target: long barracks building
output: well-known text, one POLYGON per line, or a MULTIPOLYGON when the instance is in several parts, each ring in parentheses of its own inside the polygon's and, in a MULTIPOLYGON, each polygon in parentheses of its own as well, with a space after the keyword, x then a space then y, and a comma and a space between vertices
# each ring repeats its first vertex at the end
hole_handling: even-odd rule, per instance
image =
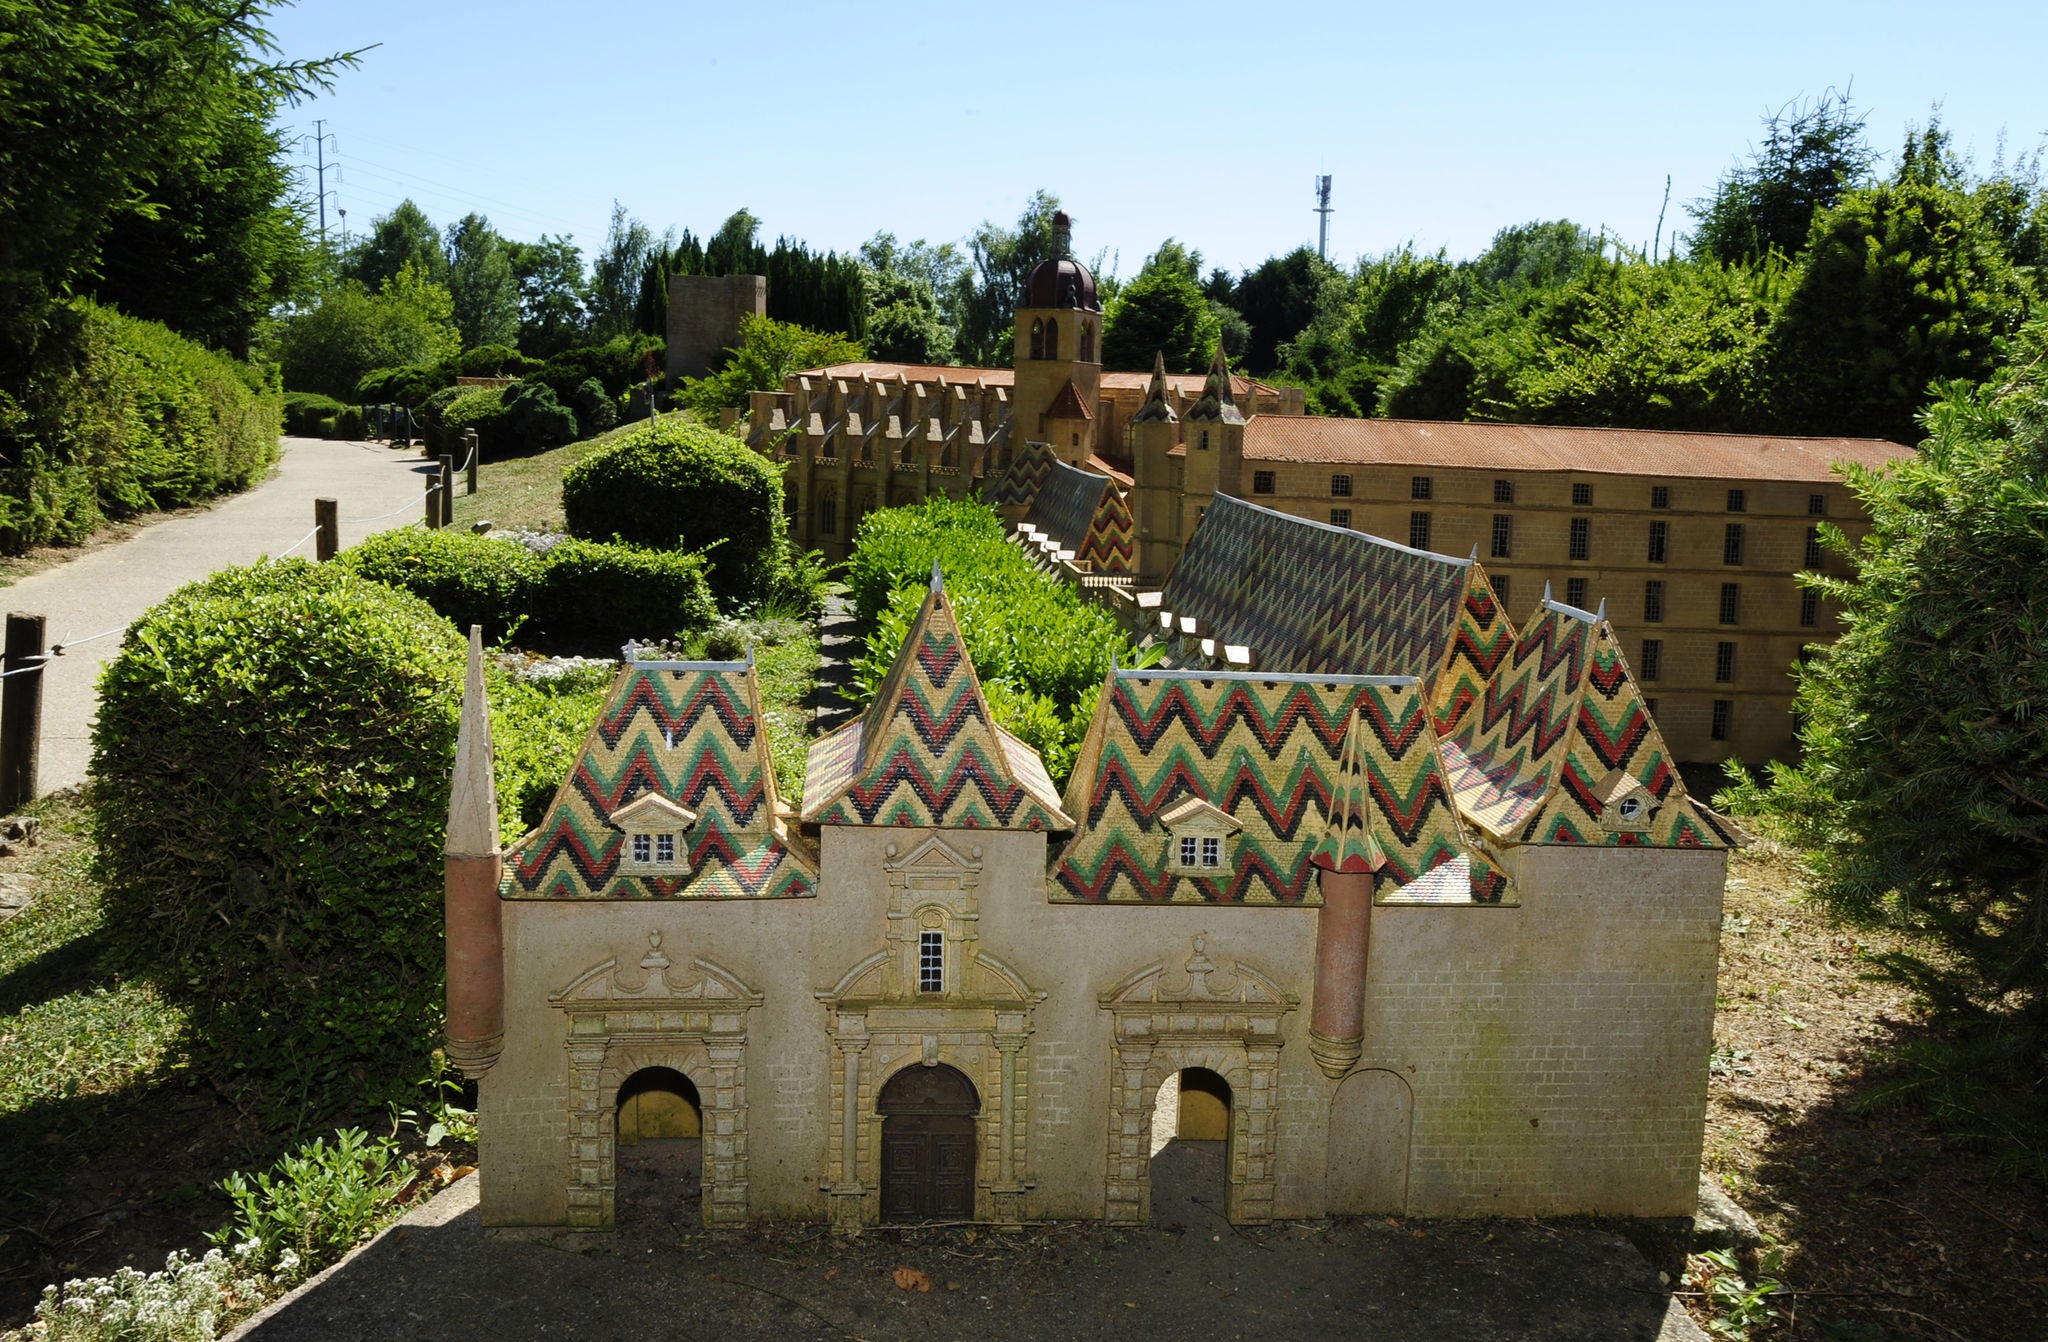
MULTIPOLYGON (((1790 670, 1808 644, 1833 638, 1837 611, 1794 579, 1800 571, 1843 571, 1819 540, 1823 524, 1858 537, 1868 524, 1833 468, 1842 461, 1877 468, 1911 450, 1882 440, 1306 417, 1299 389, 1272 387, 1216 367, 1206 376, 1104 372, 1098 356, 1103 316, 1092 275, 1068 253, 1065 217, 1058 218, 1060 254, 1033 272, 1017 313, 1014 368, 986 369, 871 363, 841 365, 790 376, 781 392, 757 393, 739 433, 782 463, 793 539, 843 559, 864 513, 938 494, 1006 499, 1053 556, 1130 595, 1143 620, 1153 619, 1183 551, 1220 495, 1316 524, 1389 538, 1420 551, 1479 558, 1510 615, 1536 611, 1545 594, 1589 612, 1603 607, 1675 757, 1691 762, 1782 757, 1793 748, 1790 670), (1062 485, 1041 502, 1036 487, 1057 468, 1099 478, 1062 485)), ((1221 667, 1232 645, 1256 656, 1257 648, 1212 641, 1221 667)))

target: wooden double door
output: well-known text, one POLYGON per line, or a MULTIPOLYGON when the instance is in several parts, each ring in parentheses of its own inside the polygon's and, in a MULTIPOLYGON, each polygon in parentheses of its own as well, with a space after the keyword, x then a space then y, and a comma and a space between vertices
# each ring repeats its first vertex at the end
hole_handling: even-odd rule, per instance
POLYGON ((883 1221, 964 1220, 975 1216, 977 1095, 965 1076, 950 1067, 912 1067, 891 1080, 877 1102, 883 1116, 881 1155, 881 1214, 883 1221))

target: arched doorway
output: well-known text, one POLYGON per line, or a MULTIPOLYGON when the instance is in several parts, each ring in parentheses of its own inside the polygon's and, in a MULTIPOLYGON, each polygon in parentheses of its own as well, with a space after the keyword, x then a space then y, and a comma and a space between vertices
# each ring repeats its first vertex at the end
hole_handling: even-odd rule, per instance
POLYGON ((616 1109, 616 1223, 621 1226, 637 1223, 692 1228, 702 1222, 702 1107, 697 1088, 683 1073, 669 1067, 655 1066, 634 1071, 620 1087, 616 1109))
POLYGON ((1150 1170, 1151 1222, 1160 1228, 1189 1227, 1213 1218, 1227 1221, 1228 1180, 1232 1106, 1232 1088, 1222 1075, 1206 1067, 1187 1067, 1169 1076, 1161 1086, 1154 1107, 1153 1148, 1150 1170))
POLYGON ((881 1162, 881 1216, 884 1222, 973 1218, 974 1210, 978 1094, 966 1076, 950 1066, 910 1066, 889 1079, 877 1098, 877 1111, 883 1116, 881 1162))

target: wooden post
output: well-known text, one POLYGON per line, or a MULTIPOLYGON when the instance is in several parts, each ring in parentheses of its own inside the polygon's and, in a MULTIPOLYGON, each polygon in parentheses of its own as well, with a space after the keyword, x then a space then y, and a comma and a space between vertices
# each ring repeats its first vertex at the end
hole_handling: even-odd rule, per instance
POLYGON ((318 531, 316 542, 316 560, 323 563, 333 560, 338 549, 338 501, 332 498, 315 498, 315 518, 318 531))
POLYGON ((424 498, 424 523, 430 529, 436 529, 440 526, 441 510, 438 496, 439 480, 433 477, 428 477, 424 498))
POLYGON ((447 527, 453 524, 453 502, 454 458, 449 454, 439 455, 440 512, 440 526, 447 527))
POLYGON ((478 472, 480 461, 480 445, 477 431, 473 429, 464 429, 463 436, 467 452, 466 483, 466 494, 472 496, 477 492, 478 472))
MULTIPOLYGON (((0 812, 14 812, 36 797, 43 673, 12 675, 0 682, 0 812)), ((4 657, 0 657, 0 671, 13 672, 45 664, 45 616, 8 613, 5 624, 4 657)))

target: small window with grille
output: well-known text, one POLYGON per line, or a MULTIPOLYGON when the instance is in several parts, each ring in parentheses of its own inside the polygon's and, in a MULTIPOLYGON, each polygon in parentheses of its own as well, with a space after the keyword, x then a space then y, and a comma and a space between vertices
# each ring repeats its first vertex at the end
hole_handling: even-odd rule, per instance
POLYGON ((1330 492, 1333 497, 1350 497, 1352 493, 1352 476, 1344 473, 1332 474, 1330 492))
POLYGON ((1662 639, 1644 639, 1641 646, 1640 670, 1642 679, 1652 682, 1661 678, 1662 639))
POLYGON ((1726 511, 1739 513, 1746 511, 1746 493, 1744 489, 1732 488, 1727 491, 1726 506, 1726 511))
POLYGON ((1664 582, 1660 580, 1650 580, 1645 582, 1644 593, 1644 613, 1643 618, 1646 623, 1661 623, 1664 618, 1664 582))
POLYGON ((1735 676, 1736 644, 1732 641, 1717 642, 1715 670, 1715 680, 1719 683, 1732 682, 1735 676))
POLYGON ((1573 517, 1569 524, 1569 559, 1576 561, 1584 561, 1590 558, 1590 519, 1585 517, 1573 517))
POLYGON ((1573 507, 1591 507, 1593 502, 1593 486, 1589 483, 1574 483, 1571 488, 1571 502, 1573 507))
POLYGON ((671 833, 660 833, 655 836, 655 862, 663 864, 673 864, 676 859, 676 836, 671 833))
POLYGON ((634 863, 642 865, 650 864, 652 860, 652 836, 647 834, 633 834, 631 840, 632 856, 634 863))
POLYGON ((1712 740, 1724 740, 1728 738, 1730 720, 1732 709, 1732 700, 1717 699, 1712 702, 1711 724, 1710 735, 1712 740))
POLYGON ((1219 868, 1221 864, 1221 839, 1217 837, 1205 837, 1200 838, 1200 856, 1201 866, 1205 868, 1219 868))
POLYGON ((1351 510, 1347 508, 1332 508, 1329 513, 1329 521, 1332 526, 1347 528, 1351 527, 1351 510))
POLYGON ((1819 594, 1811 589, 1801 592, 1799 618, 1799 626, 1804 627, 1816 627, 1819 605, 1819 594))
POLYGON ((1506 479, 1496 479, 1493 483, 1493 501, 1497 504, 1513 504, 1515 487, 1513 481, 1506 479))
POLYGON ((923 993, 940 993, 944 991, 944 930, 922 930, 919 934, 918 963, 918 977, 919 991, 923 993))
POLYGON ((1504 611, 1510 607, 1512 583, 1510 578, 1505 575, 1493 575, 1490 579, 1498 604, 1504 611))
POLYGON ((1645 699, 1645 706, 1648 713, 1653 718, 1658 714, 1658 699, 1652 697, 1645 699))
POLYGON ((1581 609, 1588 609, 1588 580, 1584 578, 1569 578, 1566 583, 1566 604, 1581 609))
POLYGON ((1814 569, 1821 568, 1823 561, 1823 549, 1819 527, 1810 527, 1806 529, 1805 540, 1804 563, 1807 568, 1814 569))
POLYGON ((1739 566, 1744 563, 1745 527, 1740 523, 1730 523, 1726 525, 1724 536, 1724 565, 1739 566))
POLYGON ((1198 862, 1199 840, 1192 836, 1182 836, 1179 840, 1179 862, 1182 867, 1195 867, 1198 862))
POLYGON ((1740 583, 1723 583, 1721 587, 1719 611, 1719 623, 1726 625, 1734 625, 1739 623, 1740 607, 1740 583))
POLYGON ((1512 519, 1510 515, 1497 514, 1492 516, 1490 556, 1494 558, 1511 558, 1512 542, 1512 519))
POLYGON ((1431 514, 1427 511, 1411 511, 1408 544, 1414 549, 1426 549, 1430 546, 1431 514))
POLYGON ((1430 500, 1433 496, 1433 482, 1432 477, 1419 475, 1411 477, 1411 498, 1415 500, 1430 500))
POLYGON ((1648 529, 1647 562, 1662 563, 1667 560, 1668 540, 1668 523, 1660 520, 1649 522, 1648 529))
POLYGON ((1823 493, 1814 493, 1809 495, 1807 511, 1809 515, 1820 516, 1826 515, 1827 509, 1827 496, 1823 493))
POLYGON ((1275 471, 1253 471, 1253 493, 1258 494, 1271 494, 1275 493, 1276 478, 1275 471))
POLYGON ((1670 496, 1670 489, 1666 486, 1652 486, 1650 493, 1650 506, 1654 509, 1667 509, 1671 507, 1670 496))

